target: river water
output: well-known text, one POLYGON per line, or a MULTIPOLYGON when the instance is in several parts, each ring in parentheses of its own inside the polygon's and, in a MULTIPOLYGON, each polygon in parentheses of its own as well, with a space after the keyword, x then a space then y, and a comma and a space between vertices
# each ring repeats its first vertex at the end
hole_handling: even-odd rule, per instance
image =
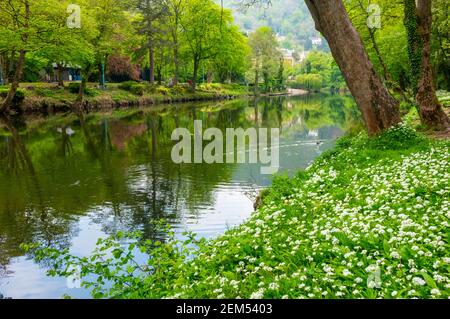
POLYGON ((260 164, 174 164, 170 155, 175 142, 171 141, 172 131, 177 127, 187 127, 192 133, 194 120, 202 120, 204 129, 215 126, 223 131, 227 128, 280 128, 280 173, 292 175, 298 170, 306 167, 319 155, 333 146, 336 139, 358 122, 359 114, 351 97, 317 95, 313 96, 268 98, 257 100, 238 100, 120 110, 77 116, 73 114, 46 116, 32 116, 0 122, 0 294, 14 298, 59 298, 65 294, 80 298, 89 297, 89 291, 68 287, 66 279, 46 277, 46 266, 35 262, 20 249, 20 243, 38 242, 59 247, 69 247, 73 254, 88 255, 92 250, 97 239, 106 237, 118 231, 141 230, 147 239, 155 236, 151 221, 164 218, 179 232, 191 230, 204 237, 213 237, 242 222, 252 213, 254 196, 260 188, 270 185, 272 176, 260 174, 260 164))

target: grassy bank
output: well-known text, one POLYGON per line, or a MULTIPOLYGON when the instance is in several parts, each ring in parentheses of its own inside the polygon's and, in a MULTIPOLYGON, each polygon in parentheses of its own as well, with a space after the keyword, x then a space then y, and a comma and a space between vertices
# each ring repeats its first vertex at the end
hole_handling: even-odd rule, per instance
POLYGON ((37 259, 50 258, 56 263, 50 274, 70 275, 73 264, 81 267, 82 276, 95 274, 94 281, 85 284, 94 290, 94 297, 149 298, 411 298, 446 298, 450 296, 450 202, 449 141, 428 140, 407 126, 400 126, 375 139, 369 139, 363 134, 341 139, 334 150, 325 154, 310 167, 291 179, 278 177, 263 196, 263 205, 244 223, 212 241, 198 240, 187 234, 188 240, 180 243, 170 231, 166 243, 148 241, 129 246, 123 235, 100 241, 96 252, 89 258, 80 258, 69 255, 67 251, 48 249, 35 251, 37 259), (144 266, 132 262, 136 249, 153 256, 144 266))
MULTIPOLYGON (((181 84, 170 88, 165 86, 134 82, 126 82, 124 83, 109 83, 105 89, 100 89, 97 84, 89 83, 85 93, 86 107, 95 110, 106 110, 115 108, 135 106, 141 106, 165 103, 227 99, 248 95, 247 87, 236 84, 200 84, 194 93, 187 84, 181 84)), ((52 112, 65 111, 69 110, 76 100, 79 87, 79 83, 67 83, 64 88, 59 87, 55 84, 41 83, 22 83, 17 96, 16 103, 24 112, 52 112)), ((9 88, 7 87, 0 87, 0 101, 5 97, 9 88)))

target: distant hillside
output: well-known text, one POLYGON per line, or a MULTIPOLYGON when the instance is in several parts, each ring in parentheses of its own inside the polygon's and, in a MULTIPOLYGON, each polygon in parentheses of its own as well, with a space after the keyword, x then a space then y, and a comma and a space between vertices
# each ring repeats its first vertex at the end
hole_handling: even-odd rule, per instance
POLYGON ((307 50, 311 49, 311 42, 310 38, 319 35, 315 29, 314 23, 304 1, 300 0, 272 0, 272 6, 259 7, 255 6, 243 11, 241 9, 239 5, 239 0, 224 0, 224 6, 233 9, 236 22, 240 25, 243 30, 248 31, 252 31, 261 26, 270 26, 278 35, 282 36, 282 46, 288 49, 294 49, 300 46, 307 50))

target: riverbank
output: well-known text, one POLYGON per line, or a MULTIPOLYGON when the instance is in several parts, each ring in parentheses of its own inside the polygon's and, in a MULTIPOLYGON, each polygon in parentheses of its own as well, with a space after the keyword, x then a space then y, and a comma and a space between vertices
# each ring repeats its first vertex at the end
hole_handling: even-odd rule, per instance
MULTIPOLYGON (((85 109, 91 111, 111 110, 116 108, 139 107, 160 104, 202 101, 225 100, 248 96, 249 94, 247 87, 236 84, 200 84, 194 93, 187 84, 182 84, 169 88, 170 87, 133 82, 126 82, 121 84, 113 83, 107 85, 106 89, 99 89, 97 84, 89 83, 85 93, 85 109)), ((59 87, 55 84, 43 83, 22 83, 19 88, 17 106, 23 113, 51 113, 66 112, 70 110, 76 101, 79 83, 69 83, 63 88, 59 87)), ((7 87, 0 87, 0 100, 5 97, 8 89, 7 87)))
MULTIPOLYGON (((449 154, 450 142, 431 140, 404 125, 387 132, 375 139, 368 139, 364 134, 340 139, 335 149, 325 154, 306 170, 299 172, 293 179, 277 177, 272 186, 264 192, 261 207, 244 223, 212 241, 188 239, 184 244, 172 239, 165 243, 141 243, 141 250, 152 254, 149 264, 140 268, 138 276, 133 270, 123 275, 113 274, 105 268, 123 265, 129 250, 120 244, 124 234, 120 234, 114 239, 100 242, 100 246, 115 250, 115 258, 105 261, 98 256, 92 260, 71 257, 72 263, 82 267, 83 271, 100 275, 102 280, 111 280, 114 284, 106 290, 100 281, 95 283, 94 297, 147 298, 414 298, 447 298, 450 294, 449 257, 448 250, 450 194, 449 154), (192 248, 193 242, 199 249, 192 248)), ((65 265, 65 254, 58 251, 44 250, 44 254, 65 265)))

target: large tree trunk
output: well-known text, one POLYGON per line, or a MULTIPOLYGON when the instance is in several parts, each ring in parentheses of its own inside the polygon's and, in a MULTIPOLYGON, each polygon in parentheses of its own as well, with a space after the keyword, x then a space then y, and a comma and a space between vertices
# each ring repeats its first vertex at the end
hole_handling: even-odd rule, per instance
POLYGON ((14 76, 12 82, 10 89, 7 95, 0 108, 0 113, 4 113, 8 112, 12 105, 12 103, 18 88, 19 88, 20 79, 21 79, 23 73, 23 69, 25 61, 26 52, 25 50, 21 50, 19 54, 19 58, 14 76))
POLYGON ((418 48, 421 59, 421 65, 420 72, 417 76, 416 100, 418 104, 420 116, 422 123, 430 127, 441 129, 448 129, 450 122, 448 117, 443 110, 437 98, 434 85, 433 73, 430 59, 431 51, 431 42, 432 12, 432 7, 431 0, 419 0, 418 3, 417 10, 418 34, 420 37, 418 48))
POLYGON ((392 97, 380 78, 376 73, 365 49, 362 40, 350 20, 342 0, 305 0, 315 22, 317 30, 322 33, 328 42, 334 58, 339 66, 345 78, 346 82, 358 105, 363 117, 368 133, 372 136, 401 122, 399 110, 399 103, 392 97))

